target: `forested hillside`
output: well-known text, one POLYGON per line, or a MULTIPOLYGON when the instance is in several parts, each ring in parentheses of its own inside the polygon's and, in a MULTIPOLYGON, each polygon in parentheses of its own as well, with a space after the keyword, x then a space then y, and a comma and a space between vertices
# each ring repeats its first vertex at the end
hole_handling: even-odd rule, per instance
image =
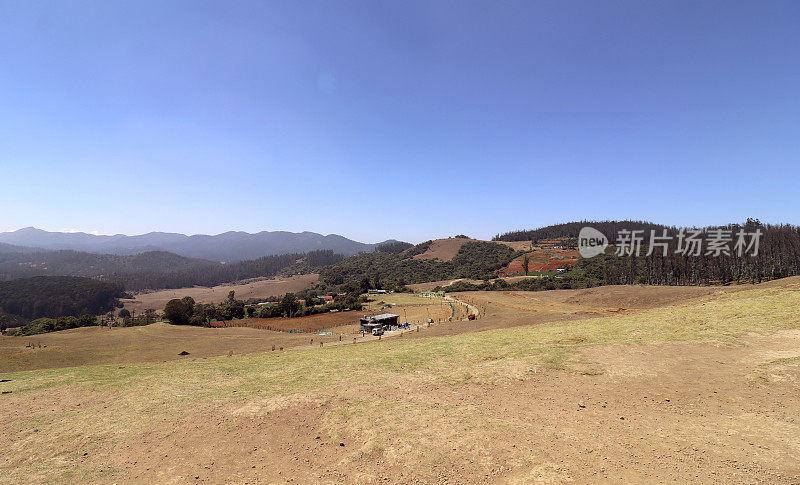
POLYGON ((552 225, 531 230, 519 230, 496 235, 492 240, 497 241, 532 241, 536 242, 546 240, 561 238, 577 238, 580 229, 586 226, 591 226, 609 237, 616 234, 621 230, 644 229, 647 236, 653 229, 659 231, 665 229, 676 231, 674 227, 642 221, 623 220, 625 221, 578 221, 552 225))
POLYGON ((120 285, 102 282, 88 278, 64 276, 37 276, 0 282, 0 309, 3 313, 29 320, 45 317, 78 316, 86 314, 95 315, 107 312, 115 308, 119 303, 118 299, 125 295, 120 285))
POLYGON ((431 243, 427 242, 417 247, 409 248, 400 253, 379 251, 364 253, 346 258, 338 264, 322 268, 320 272, 320 282, 330 286, 346 285, 358 287, 368 286, 374 288, 392 289, 408 284, 458 278, 473 278, 480 279, 493 277, 493 272, 509 262, 515 256, 515 252, 506 245, 486 242, 469 242, 463 245, 455 257, 451 261, 421 260, 412 257, 424 251, 431 243))
POLYGON ((66 250, 56 251, 17 252, 0 248, 0 281, 44 275, 62 275, 91 277, 99 280, 123 285, 128 290, 177 288, 197 285, 209 286, 256 277, 272 277, 283 271, 298 273, 310 272, 319 267, 339 262, 343 257, 330 250, 313 251, 306 254, 297 253, 263 257, 258 259, 226 264, 184 257, 163 251, 153 251, 127 256, 87 253, 66 250))
POLYGON ((574 271, 562 275, 522 281, 512 284, 499 281, 492 284, 476 285, 461 284, 447 289, 451 291, 482 289, 517 289, 530 290, 591 287, 601 285, 634 284, 673 285, 700 285, 742 283, 757 283, 768 280, 800 275, 800 227, 792 225, 778 225, 764 224, 754 219, 749 219, 744 223, 698 229, 698 244, 702 249, 695 254, 686 251, 685 240, 682 249, 678 229, 645 223, 641 226, 629 226, 625 223, 605 223, 587 222, 566 224, 527 232, 526 236, 539 236, 543 238, 570 237, 585 225, 604 230, 612 245, 601 255, 588 259, 580 258, 574 271), (622 253, 612 244, 619 242, 611 229, 644 229, 642 246, 639 255, 622 253), (736 249, 736 233, 752 234, 760 230, 757 255, 736 249), (720 251, 707 251, 718 232, 725 231, 731 238, 720 251), (666 247, 653 245, 653 251, 649 251, 650 243, 650 228, 656 229, 656 237, 661 237, 666 229, 667 239, 661 241, 666 247))

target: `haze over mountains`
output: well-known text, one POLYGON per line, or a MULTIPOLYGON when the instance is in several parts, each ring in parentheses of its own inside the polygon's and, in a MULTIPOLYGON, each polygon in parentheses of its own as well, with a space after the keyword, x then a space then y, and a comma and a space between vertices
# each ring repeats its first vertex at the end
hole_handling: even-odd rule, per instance
POLYGON ((150 251, 166 251, 192 258, 199 258, 215 261, 231 262, 287 253, 299 253, 323 249, 346 255, 372 251, 381 243, 371 244, 362 243, 334 234, 326 235, 310 232, 295 233, 282 231, 264 231, 252 234, 247 232, 231 231, 216 235, 187 235, 176 233, 154 232, 135 236, 121 235, 95 235, 82 232, 50 232, 31 227, 0 233, 0 246, 4 245, 51 250, 71 250, 94 253, 129 255, 150 251))

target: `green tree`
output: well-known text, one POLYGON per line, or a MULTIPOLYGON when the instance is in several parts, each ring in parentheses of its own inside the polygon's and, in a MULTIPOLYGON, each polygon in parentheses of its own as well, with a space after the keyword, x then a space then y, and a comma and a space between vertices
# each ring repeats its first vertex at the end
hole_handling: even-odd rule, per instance
POLYGON ((527 277, 529 270, 529 265, 530 259, 528 255, 524 255, 522 261, 522 266, 525 274, 527 277))
POLYGON ((194 307, 194 300, 189 297, 182 299, 171 299, 166 305, 164 311, 164 315, 172 324, 181 325, 185 325, 189 324, 193 315, 194 307))
POLYGON ((157 317, 156 312, 154 309, 145 309, 144 312, 145 323, 148 324, 155 322, 157 317))
POLYGON ((278 306, 280 311, 287 316, 290 317, 296 312, 299 306, 296 297, 294 293, 287 293, 282 299, 278 306))

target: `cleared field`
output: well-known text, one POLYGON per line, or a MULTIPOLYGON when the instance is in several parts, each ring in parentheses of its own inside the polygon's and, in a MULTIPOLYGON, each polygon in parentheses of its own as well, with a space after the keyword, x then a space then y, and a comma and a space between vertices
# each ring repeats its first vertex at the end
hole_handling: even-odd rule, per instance
POLYGON ((368 303, 367 308, 371 313, 392 313, 400 315, 400 322, 419 323, 425 322, 430 318, 437 322, 447 320, 451 315, 451 311, 450 304, 442 298, 429 298, 407 293, 395 293, 384 295, 372 295, 370 299, 374 300, 368 303), (387 304, 392 306, 387 308, 387 304))
MULTIPOLYGON (((574 267, 578 260, 579 255, 577 250, 558 249, 547 247, 539 247, 526 255, 529 257, 529 272, 541 272, 550 271, 566 266, 574 267)), ((520 274, 524 273, 523 262, 524 256, 520 256, 509 263, 506 267, 502 268, 497 272, 499 276, 504 276, 512 274, 520 274)))
POLYGON ((410 288, 416 292, 426 291, 430 291, 438 286, 445 287, 450 285, 456 282, 462 281, 475 284, 482 283, 482 281, 478 280, 459 278, 460 279, 448 280, 444 280, 424 283, 412 284, 406 285, 410 288))
POLYGON ((468 242, 476 242, 477 240, 462 238, 450 238, 446 239, 438 239, 434 241, 426 252, 414 256, 414 259, 428 260, 451 261, 463 245, 468 242))
POLYGON ((0 424, 0 475, 12 482, 78 481, 108 483, 220 482, 477 483, 591 483, 604 482, 797 483, 800 478, 800 403, 796 397, 800 391, 800 278, 763 285, 728 289, 663 289, 628 287, 528 294, 475 292, 464 296, 486 304, 489 316, 479 321, 437 325, 423 331, 362 344, 178 361, 82 367, 9 373, 0 376, 4 417, 0 424), (596 317, 538 322, 548 304, 552 314, 574 315, 579 307, 598 309, 596 317), (473 323, 497 325, 493 330, 435 336, 436 328, 460 328, 473 323))
POLYGON ((448 238, 434 240, 429 249, 424 253, 414 256, 415 259, 429 260, 434 259, 441 261, 449 261, 453 259, 463 245, 468 242, 490 242, 503 245, 508 246, 515 250, 526 250, 532 248, 531 241, 506 242, 498 241, 486 241, 464 238, 448 238))
POLYGON ((295 318, 255 318, 218 322, 214 322, 210 325, 217 328, 236 327, 244 327, 273 330, 283 332, 295 331, 306 332, 312 332, 340 330, 344 327, 349 329, 346 333, 353 333, 358 326, 358 320, 363 316, 365 312, 350 311, 348 312, 341 312, 327 313, 295 318))
MULTIPOLYGON (((272 346, 288 348, 309 345, 311 337, 307 334, 295 334, 251 328, 207 328, 156 323, 148 326, 121 328, 87 327, 27 337, 14 337, 0 336, 0 373, 31 369, 57 368, 95 364, 123 364, 137 362, 161 362, 169 360, 203 358, 226 355, 230 352, 236 354, 271 351, 272 346), (182 351, 190 352, 188 357, 178 355, 182 351)), ((316 342, 338 342, 338 336, 313 336, 316 342)))
POLYGON ((310 287, 317 283, 320 275, 313 274, 282 278, 255 280, 242 283, 223 285, 212 287, 198 287, 164 290, 137 294, 133 300, 123 300, 124 308, 139 315, 146 309, 154 309, 161 312, 169 300, 189 296, 197 302, 204 303, 220 303, 226 299, 230 290, 235 291, 237 300, 245 300, 252 298, 266 298, 272 296, 280 296, 286 293, 299 291, 310 287))

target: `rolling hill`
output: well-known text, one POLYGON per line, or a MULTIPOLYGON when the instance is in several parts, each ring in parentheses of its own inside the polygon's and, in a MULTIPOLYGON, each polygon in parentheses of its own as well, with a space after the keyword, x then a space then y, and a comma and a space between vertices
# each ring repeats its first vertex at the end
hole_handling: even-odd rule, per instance
POLYGON ((265 256, 293 253, 302 253, 317 250, 331 250, 338 254, 349 255, 372 251, 381 243, 369 244, 358 242, 335 234, 323 235, 311 232, 264 231, 256 233, 232 231, 216 235, 187 235, 175 233, 153 232, 136 236, 121 235, 96 235, 79 232, 71 233, 46 231, 32 227, 10 232, 0 233, 0 243, 18 246, 51 250, 70 250, 94 253, 128 255, 151 251, 166 251, 186 257, 228 262, 259 258, 265 256))

